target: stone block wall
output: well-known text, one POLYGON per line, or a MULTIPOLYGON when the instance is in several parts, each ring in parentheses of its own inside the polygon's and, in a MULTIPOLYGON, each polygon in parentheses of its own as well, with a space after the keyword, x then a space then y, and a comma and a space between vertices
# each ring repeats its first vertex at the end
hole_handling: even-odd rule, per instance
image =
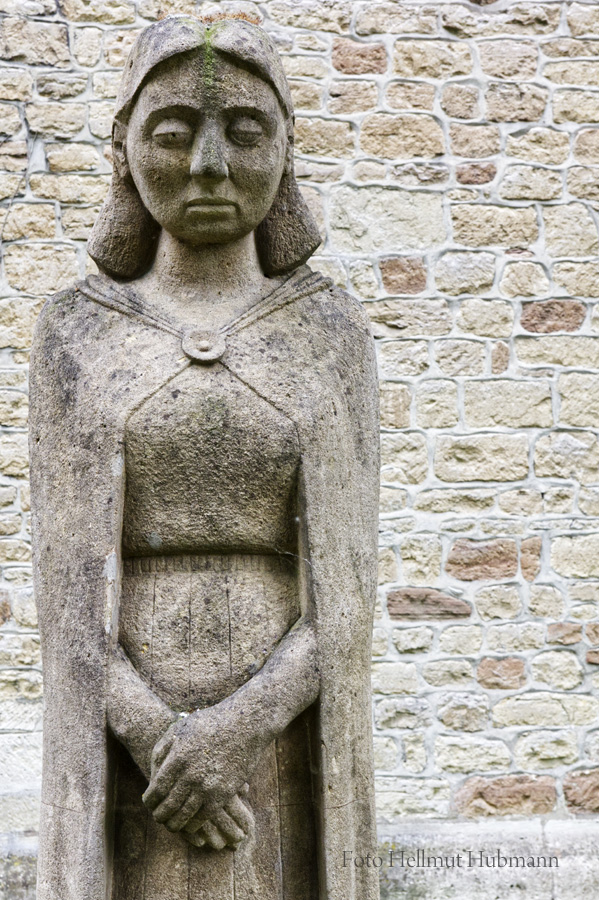
POLYGON ((32 326, 45 297, 91 270, 84 243, 109 184, 111 111, 121 68, 137 30, 166 13, 238 8, 261 14, 284 56, 296 107, 297 170, 302 189, 321 226, 324 241, 313 264, 364 301, 377 339, 381 378, 382 472, 379 594, 373 648, 374 728, 381 838, 390 845, 441 847, 486 836, 495 845, 558 848, 567 873, 519 883, 488 881, 435 880, 437 873, 384 871, 384 896, 433 897, 475 897, 491 883, 503 897, 562 898, 574 876, 599 898, 593 848, 599 800, 599 6, 596 2, 457 2, 406 0, 278 0, 235 4, 164 0, 0 0, 0 220, 3 243, 0 282, 0 817, 1 900, 33 897, 31 866, 39 802, 42 677, 31 586, 27 478, 27 365, 32 326))

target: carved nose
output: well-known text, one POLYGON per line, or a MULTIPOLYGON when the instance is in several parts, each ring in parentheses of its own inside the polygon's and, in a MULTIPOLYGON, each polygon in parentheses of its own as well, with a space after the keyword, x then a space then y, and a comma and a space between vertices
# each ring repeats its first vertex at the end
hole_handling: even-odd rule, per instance
POLYGON ((190 174, 216 180, 222 180, 228 176, 228 168, 225 155, 225 149, 216 128, 212 127, 204 130, 199 134, 193 149, 192 159, 190 169, 190 174))

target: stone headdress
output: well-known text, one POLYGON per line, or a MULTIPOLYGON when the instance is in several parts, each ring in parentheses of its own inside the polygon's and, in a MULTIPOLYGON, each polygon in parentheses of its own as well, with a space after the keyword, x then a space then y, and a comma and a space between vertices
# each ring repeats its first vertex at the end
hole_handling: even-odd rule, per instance
MULTIPOLYGON (((167 59, 196 50, 216 51, 230 58, 238 65, 251 71, 269 84, 275 92, 285 116, 289 147, 288 160, 273 206, 256 231, 258 253, 265 274, 272 275, 290 272, 308 259, 320 244, 318 228, 299 191, 295 178, 292 153, 294 116, 290 91, 277 49, 268 34, 257 25, 239 18, 224 18, 212 23, 188 16, 175 15, 167 17, 144 30, 135 41, 125 67, 116 104, 113 132, 113 146, 121 142, 132 110, 140 90, 154 69, 167 59)), ((102 270, 116 278, 129 279, 143 274, 153 263, 160 228, 145 207, 130 176, 122 174, 115 164, 110 191, 90 236, 88 252, 102 270)))

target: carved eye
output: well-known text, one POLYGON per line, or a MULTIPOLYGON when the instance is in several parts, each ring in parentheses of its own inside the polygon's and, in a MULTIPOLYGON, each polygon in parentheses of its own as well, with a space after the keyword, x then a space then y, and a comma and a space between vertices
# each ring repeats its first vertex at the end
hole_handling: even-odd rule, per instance
POLYGON ((261 124, 255 119, 249 116, 241 116, 232 121, 228 129, 228 135, 234 142, 242 146, 253 146, 258 143, 263 134, 263 129, 261 124))
POLYGON ((169 148, 177 148, 189 146, 192 142, 193 138, 193 130, 187 123, 179 119, 167 119, 160 122, 154 129, 152 133, 152 137, 155 143, 162 147, 169 148))

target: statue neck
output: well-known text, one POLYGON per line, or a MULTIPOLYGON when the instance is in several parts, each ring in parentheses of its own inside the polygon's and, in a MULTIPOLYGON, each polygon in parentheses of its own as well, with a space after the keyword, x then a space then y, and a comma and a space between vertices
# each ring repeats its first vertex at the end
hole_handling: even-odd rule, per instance
POLYGON ((149 272, 136 282, 136 286, 148 297, 152 295, 182 307, 225 300, 234 305, 250 305, 273 288, 273 281, 265 277, 260 265, 253 232, 238 240, 223 244, 208 244, 197 248, 184 243, 163 230, 160 236, 155 261, 149 272))

